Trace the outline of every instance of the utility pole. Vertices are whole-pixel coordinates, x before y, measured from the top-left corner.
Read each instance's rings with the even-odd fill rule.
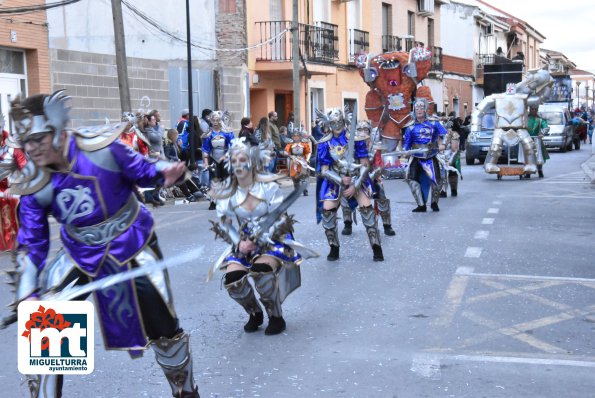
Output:
[[[196,141],[193,126],[194,117],[193,112],[193,94],[192,71],[191,39],[190,16],[190,11],[189,0],[186,0],[186,17],[187,39],[187,49],[188,91],[189,118],[188,123],[188,129],[190,148],[190,166],[192,171],[196,166],[196,161],[195,157],[196,149]]]
[[[293,71],[292,75],[293,81],[294,125],[295,126],[299,127],[301,122],[300,101],[300,69],[299,46],[299,30],[298,7],[299,0],[293,0],[292,38],[292,51]]]
[[[115,48],[119,90],[121,107],[122,113],[132,111],[131,105],[130,92],[127,67],[124,30],[123,21],[121,0],[111,0],[114,29]]]

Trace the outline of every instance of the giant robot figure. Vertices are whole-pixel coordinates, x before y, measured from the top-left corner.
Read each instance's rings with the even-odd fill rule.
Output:
[[[490,149],[485,161],[484,168],[487,173],[494,174],[498,173],[500,169],[497,164],[504,142],[511,145],[521,144],[525,160],[525,165],[523,170],[525,174],[533,174],[537,172],[535,144],[527,131],[528,111],[528,106],[538,106],[550,93],[550,87],[554,82],[546,68],[528,71],[524,79],[520,83],[507,85],[506,92],[491,95],[483,99],[478,105],[472,116],[472,122],[471,133],[479,132],[482,128],[482,118],[490,109],[495,108],[495,128]]]

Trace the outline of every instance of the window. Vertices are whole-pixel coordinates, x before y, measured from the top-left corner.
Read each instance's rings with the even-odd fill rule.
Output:
[[[430,48],[434,46],[434,20],[430,18],[428,18],[427,26],[428,34],[428,47]]]
[[[0,48],[0,73],[21,74],[25,74],[24,60],[24,56],[23,52],[18,51],[14,51]]]
[[[219,0],[219,12],[222,13],[227,13],[231,14],[237,12],[236,0]]]
[[[408,11],[408,17],[407,22],[408,24],[407,29],[408,35],[413,36],[415,36],[415,13],[410,11]]]
[[[392,5],[386,3],[382,3],[382,35],[387,36],[393,35],[392,34]]]

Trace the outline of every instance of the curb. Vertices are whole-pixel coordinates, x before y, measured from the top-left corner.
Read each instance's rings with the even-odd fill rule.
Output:
[[[591,184],[595,184],[595,154],[593,154],[588,160],[581,164],[581,166],[582,170],[586,173],[591,180]]]

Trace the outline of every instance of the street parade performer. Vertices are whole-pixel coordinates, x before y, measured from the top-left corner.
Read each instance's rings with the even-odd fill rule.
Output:
[[[17,211],[19,199],[11,194],[9,190],[9,176],[13,171],[22,169],[26,163],[26,159],[24,154],[20,148],[16,148],[14,143],[10,141],[8,132],[3,129],[4,120],[4,115],[0,112],[0,129],[1,133],[0,140],[0,251],[9,251],[13,249],[16,241],[19,225]]]
[[[482,118],[489,109],[495,109],[496,118],[495,127],[489,152],[485,160],[484,168],[486,173],[495,174],[501,172],[497,164],[504,142],[510,145],[521,144],[524,157],[524,166],[523,171],[525,175],[535,174],[537,171],[536,147],[534,142],[527,130],[528,126],[527,110],[529,106],[537,106],[550,95],[551,87],[554,81],[547,69],[547,65],[541,69],[529,70],[521,82],[507,84],[505,93],[493,94],[483,99],[477,106],[472,115],[472,121],[471,134],[477,134],[482,128]]]
[[[69,283],[75,281],[81,287],[89,283],[154,264],[162,257],[154,230],[154,222],[148,210],[132,194],[133,185],[150,186],[158,182],[170,186],[185,174],[184,163],[150,162],[117,140],[127,123],[68,131],[64,128],[69,121],[67,99],[62,90],[50,95],[36,95],[23,99],[19,97],[12,102],[11,115],[15,124],[14,141],[23,148],[30,160],[10,188],[16,193],[22,195],[19,213],[21,228],[18,235],[17,268],[12,274],[16,292],[15,308],[20,301],[41,298],[48,294],[72,289]],[[175,397],[199,397],[194,380],[188,334],[180,328],[174,309],[168,274],[165,270],[155,272],[93,292],[106,349],[128,350],[132,358],[137,357],[150,345],[154,349],[157,363],[161,366]],[[27,375],[31,397],[62,397],[63,375]],[[50,245],[49,218],[50,213],[62,225],[60,234],[63,247],[54,261],[47,262]]]
[[[404,151],[417,150],[410,157],[406,180],[416,201],[417,206],[412,212],[426,212],[426,204],[429,196],[430,186],[432,190],[431,207],[433,211],[439,211],[438,205],[441,188],[441,176],[440,167],[437,157],[438,151],[444,151],[444,146],[441,141],[447,132],[440,122],[428,116],[428,103],[426,99],[418,99],[414,102],[412,120],[407,127],[403,141],[403,147]]]
[[[371,204],[373,193],[372,182],[368,174],[370,167],[368,155],[368,150],[365,139],[357,139],[353,127],[348,138],[346,127],[346,122],[343,110],[339,108],[332,108],[323,113],[317,109],[317,114],[321,122],[332,131],[319,141],[317,158],[320,169],[320,173],[323,178],[317,200],[322,203],[322,223],[330,249],[327,261],[338,261],[340,245],[337,230],[337,213],[341,197],[345,197],[353,208],[359,206],[361,218],[366,230],[373,253],[373,261],[384,261],[375,211]]]
[[[368,120],[362,120],[357,122],[356,131],[356,139],[365,139],[369,153],[369,161],[372,168],[370,175],[375,177],[372,180],[374,195],[373,193],[375,211],[380,214],[383,224],[384,234],[388,236],[393,236],[397,233],[392,229],[390,201],[385,194],[384,186],[382,182],[382,172],[383,164],[381,155],[384,148],[379,132],[377,128],[372,129],[372,123]],[[352,231],[352,225],[355,221],[354,214],[350,205],[346,198],[341,197],[341,205],[343,217],[344,227],[342,231],[342,235],[351,235]]]
[[[229,119],[229,115],[227,111],[218,111],[212,111],[210,118],[212,126],[210,132],[202,138],[203,169],[209,170],[210,176],[210,181],[215,184],[221,183],[229,176],[225,165],[226,156],[234,136],[233,132],[225,132],[225,121]],[[209,210],[215,210],[216,206],[215,202],[211,200]]]
[[[365,108],[367,116],[378,129],[387,151],[393,151],[402,140],[402,130],[411,120],[410,104],[418,98],[425,98],[431,102],[431,92],[429,87],[421,85],[422,81],[426,78],[431,67],[431,52],[419,44],[409,52],[391,52],[374,56],[370,54],[362,54],[356,59],[355,66],[360,69],[360,74],[366,84],[370,87],[365,100]]]
[[[452,197],[458,197],[458,181],[461,176],[460,147],[460,134],[457,132],[451,129],[452,125],[449,121],[445,126],[448,130],[444,140],[445,151],[437,155],[441,165],[441,173],[442,183],[440,197],[447,197],[448,186],[450,186],[451,194]]]
[[[543,166],[549,157],[548,152],[542,139],[545,133],[549,133],[549,128],[547,120],[538,115],[538,105],[531,105],[529,108],[528,120],[527,125],[529,134],[536,142],[536,157],[537,169],[539,178],[544,178]]]
[[[286,297],[301,284],[299,265],[304,258],[318,256],[293,240],[293,217],[285,213],[289,206],[300,196],[307,185],[302,182],[285,200],[276,181],[280,177],[269,173],[265,170],[274,154],[257,146],[249,146],[242,138],[232,142],[228,164],[230,175],[222,185],[215,188],[211,196],[217,200],[218,222],[212,221],[214,233],[230,245],[213,267],[224,272],[224,286],[231,298],[241,305],[249,315],[249,320],[244,326],[245,332],[255,332],[264,321],[263,311],[256,298],[248,277],[252,277],[256,289],[269,318],[269,322],[264,335],[277,335],[286,329],[281,306]]]
[[[311,153],[310,140],[305,138],[303,128],[292,124],[290,134],[293,142],[287,144],[285,148],[285,153],[288,158],[288,162],[289,176],[293,182],[294,188],[297,188],[303,182],[308,183],[311,167],[309,166],[309,162]],[[304,197],[308,195],[308,191],[306,188],[303,192]]]

